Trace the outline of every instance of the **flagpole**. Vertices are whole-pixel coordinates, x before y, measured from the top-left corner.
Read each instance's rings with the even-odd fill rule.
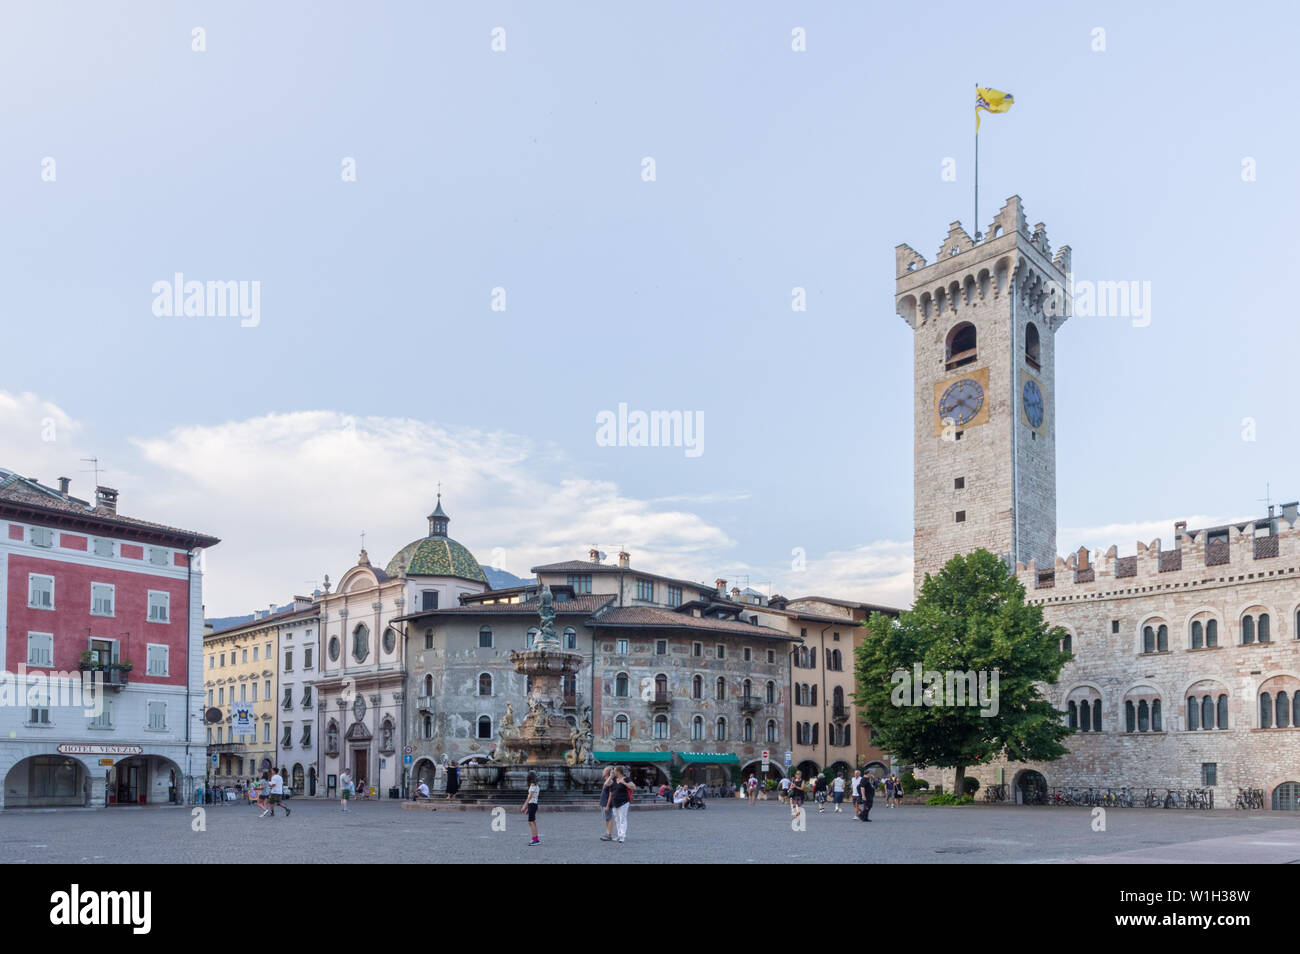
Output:
[[[977,243],[980,239],[978,224],[978,141],[979,123],[978,106],[976,112],[975,153],[974,176],[974,207],[973,238]]]

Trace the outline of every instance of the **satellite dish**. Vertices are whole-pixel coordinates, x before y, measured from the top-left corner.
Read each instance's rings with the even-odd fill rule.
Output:
[[[221,721],[222,716],[221,709],[214,707],[209,707],[205,713],[205,721],[208,723],[215,723]]]

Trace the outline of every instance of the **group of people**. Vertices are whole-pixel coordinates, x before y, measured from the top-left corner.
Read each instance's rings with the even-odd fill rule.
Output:
[[[859,821],[868,822],[878,788],[883,789],[887,807],[895,807],[902,794],[901,782],[894,774],[882,780],[856,769],[849,780],[841,772],[829,781],[815,775],[805,780],[802,771],[796,771],[793,778],[784,778],[778,783],[782,801],[789,801],[793,818],[802,814],[805,799],[810,798],[818,805],[819,814],[824,814],[828,800],[833,804],[833,813],[841,813],[846,792],[850,794],[855,814]],[[756,780],[752,774],[747,782],[752,805],[757,787]]]
[[[260,778],[250,780],[246,789],[249,802],[262,810],[261,818],[274,817],[276,807],[281,807],[286,817],[291,816],[291,810],[285,802],[286,788],[284,780],[286,770],[282,767],[275,770],[265,769]]]
[[[667,783],[663,783],[656,792],[657,799],[669,800],[679,808],[687,808],[694,798],[699,803],[703,798],[705,786],[702,782],[693,787],[683,783],[679,784],[675,789],[671,789]]]

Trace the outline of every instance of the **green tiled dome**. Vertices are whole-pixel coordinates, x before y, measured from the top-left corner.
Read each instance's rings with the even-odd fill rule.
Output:
[[[466,547],[452,539],[440,536],[430,536],[410,543],[395,555],[386,567],[386,573],[391,576],[397,576],[401,564],[405,564],[408,575],[419,576],[452,576],[488,584],[487,579],[480,566]]]
[[[429,535],[407,545],[390,560],[384,571],[390,576],[397,576],[404,564],[408,576],[450,576],[474,581],[489,585],[487,579],[480,566],[470,552],[463,545],[447,536],[447,527],[450,519],[442,509],[439,494],[436,508],[429,516]]]

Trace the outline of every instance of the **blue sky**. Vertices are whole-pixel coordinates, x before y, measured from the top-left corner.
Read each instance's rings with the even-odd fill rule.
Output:
[[[637,564],[705,579],[747,576],[788,595],[818,589],[895,603],[911,596],[911,331],[893,312],[893,247],[905,241],[932,259],[953,219],[970,227],[973,84],[1013,91],[1013,111],[985,119],[981,139],[981,227],[1014,192],[1056,245],[1071,244],[1076,278],[1151,282],[1151,323],[1076,317],[1057,336],[1059,549],[1169,536],[1171,521],[1251,516],[1270,482],[1274,501],[1298,497],[1289,358],[1297,236],[1295,9],[1268,3],[1226,18],[1220,5],[1036,4],[654,4],[7,3],[0,18],[3,340],[7,372],[0,382],[0,463],[90,492],[81,457],[100,456],[127,512],[221,535],[207,567],[209,612],[236,612],[276,600],[353,561],[362,529],[377,561],[420,533],[440,480],[458,540],[520,574],[535,560],[627,546]],[[156,318],[151,285],[178,272],[193,280],[260,281],[260,324],[244,329],[232,318]],[[705,451],[598,446],[595,415],[620,405],[702,413]],[[793,287],[807,288],[807,312],[790,311]],[[356,159],[356,182],[340,179],[343,158]],[[806,30],[807,52],[790,50],[795,27]],[[957,182],[941,179],[944,158],[956,159]],[[59,422],[57,440],[39,439],[46,420]],[[490,309],[496,287],[506,289],[506,311]]]

